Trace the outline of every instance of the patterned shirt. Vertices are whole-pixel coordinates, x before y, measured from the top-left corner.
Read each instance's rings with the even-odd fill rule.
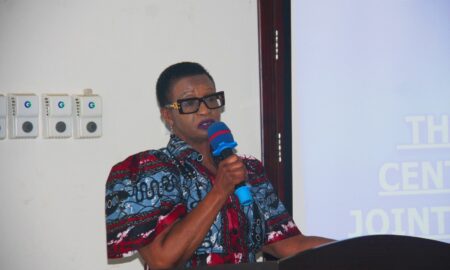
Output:
[[[120,258],[133,255],[140,248],[148,244],[169,225],[192,211],[211,189],[216,177],[206,167],[201,164],[202,156],[183,141],[175,136],[171,136],[168,146],[159,150],[149,150],[131,156],[113,167],[107,180],[105,202],[107,237],[107,250],[109,258]],[[186,267],[232,263],[255,262],[255,255],[263,246],[301,233],[277,196],[263,169],[261,162],[251,158],[242,158],[248,172],[247,185],[251,186],[251,192],[254,199],[253,205],[242,206],[234,194],[230,195],[219,213],[202,243],[187,262]]]

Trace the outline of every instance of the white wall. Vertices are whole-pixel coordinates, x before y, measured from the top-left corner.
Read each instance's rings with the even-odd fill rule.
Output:
[[[168,65],[185,60],[197,61],[203,64],[215,78],[218,89],[226,91],[227,105],[223,119],[234,132],[241,153],[260,157],[259,74],[256,0],[213,1],[209,0],[169,1],[157,0],[80,0],[76,1],[56,0],[0,0],[0,93],[56,93],[81,94],[83,88],[91,88],[104,99],[103,138],[89,140],[56,139],[6,140],[0,141],[0,232],[1,236],[0,269],[142,269],[138,260],[126,264],[108,265],[106,257],[104,214],[104,185],[111,166],[135,152],[151,148],[159,148],[167,144],[168,134],[160,120],[156,102],[154,86],[158,75]]]

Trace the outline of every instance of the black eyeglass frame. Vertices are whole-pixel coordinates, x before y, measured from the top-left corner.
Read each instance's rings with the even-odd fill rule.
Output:
[[[178,110],[180,114],[189,114],[196,113],[200,109],[201,103],[204,103],[207,108],[210,109],[217,109],[223,107],[225,104],[225,98],[224,91],[221,91],[207,95],[204,96],[200,98],[195,97],[182,99],[179,99],[175,102],[171,104],[165,105],[166,108],[169,108]],[[193,101],[191,100],[195,100],[199,101],[198,106],[196,110],[191,112],[184,112],[181,103],[184,102],[189,101]],[[205,100],[206,99],[213,96],[217,96],[221,102],[221,105],[217,107],[210,107]]]

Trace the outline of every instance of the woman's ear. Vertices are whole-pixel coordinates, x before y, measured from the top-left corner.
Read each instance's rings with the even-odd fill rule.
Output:
[[[160,110],[161,118],[165,125],[167,129],[171,131],[173,126],[173,121],[171,113],[169,109],[165,108],[161,108]]]

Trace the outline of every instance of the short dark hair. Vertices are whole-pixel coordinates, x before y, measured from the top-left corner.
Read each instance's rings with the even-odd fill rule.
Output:
[[[170,103],[169,96],[170,91],[172,86],[180,79],[190,76],[201,75],[205,75],[215,84],[214,80],[205,68],[201,65],[197,63],[193,62],[181,62],[172,65],[166,68],[160,75],[157,81],[156,86],[156,93],[157,97],[158,105],[161,108]]]

